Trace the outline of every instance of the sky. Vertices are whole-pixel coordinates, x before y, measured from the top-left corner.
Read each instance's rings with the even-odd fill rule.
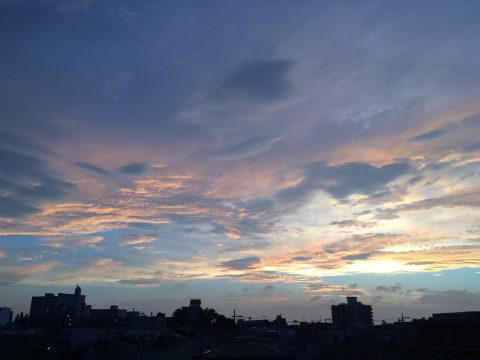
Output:
[[[444,311],[480,310],[480,55],[480,1],[308,1],[266,0],[192,1],[0,0],[0,306],[11,306],[16,312],[29,310],[31,296],[51,292],[72,292],[77,281],[94,308],[114,304],[143,311],[171,313],[194,297],[221,313],[264,318],[281,313],[290,320],[324,320],[330,318],[330,306],[352,295],[373,306],[375,320],[425,316]]]

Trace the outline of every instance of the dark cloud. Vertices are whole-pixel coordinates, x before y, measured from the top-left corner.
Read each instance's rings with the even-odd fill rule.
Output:
[[[374,254],[372,253],[359,253],[361,254],[349,255],[342,257],[342,259],[347,260],[353,261],[354,260],[365,260],[369,258]]]
[[[145,278],[134,278],[130,279],[122,279],[118,281],[118,283],[132,285],[146,285],[160,283],[161,281],[157,279]]]
[[[0,129],[0,144],[2,144],[2,147],[7,149],[21,151],[34,152],[48,154],[53,154],[48,148],[33,141],[29,138],[25,136],[16,134],[10,132],[2,131]]]
[[[19,200],[5,197],[0,195],[0,217],[18,217],[30,214],[35,212],[39,210],[39,209],[24,203]]]
[[[370,164],[358,162],[353,162],[335,166],[328,166],[325,162],[321,161],[308,164],[304,169],[304,179],[297,185],[283,190],[277,195],[281,200],[287,202],[297,202],[305,199],[313,192],[317,190],[321,190],[338,199],[342,199],[353,194],[357,194],[372,195],[383,190],[387,184],[401,176],[408,174],[411,170],[411,166],[406,162],[397,162],[378,167]]]
[[[408,140],[411,142],[420,142],[433,140],[442,137],[447,134],[450,131],[444,128],[440,128],[418,135]]]
[[[271,242],[264,240],[243,240],[242,242],[238,242],[234,245],[227,246],[223,248],[220,252],[223,253],[229,253],[242,252],[248,250],[254,250],[263,249],[267,248],[271,246]]]
[[[476,292],[476,293],[465,290],[448,290],[446,291],[429,291],[423,295],[418,299],[420,303],[440,306],[451,307],[453,303],[459,309],[477,308],[480,301],[480,293]]]
[[[242,142],[224,150],[219,154],[214,157],[222,160],[236,160],[241,159],[260,154],[267,151],[278,141],[282,139],[282,137],[274,138],[252,137]]]
[[[215,96],[220,99],[225,98],[244,98],[256,102],[267,102],[285,97],[291,91],[291,85],[288,79],[288,72],[292,65],[292,62],[287,60],[257,60],[247,62],[235,69],[230,73],[222,84]]]
[[[252,257],[248,257],[237,259],[226,261],[222,263],[221,264],[222,267],[233,270],[243,270],[250,269],[260,262],[259,258],[255,256],[250,256]]]
[[[12,286],[19,282],[22,278],[21,276],[12,274],[7,272],[4,272],[0,270],[0,286]]]
[[[139,162],[134,162],[121,167],[117,169],[118,172],[125,175],[132,176],[141,176],[146,175],[148,174],[150,170],[150,166],[147,164]]]
[[[397,283],[394,285],[389,287],[387,286],[381,285],[376,287],[377,292],[378,291],[387,292],[393,293],[402,290],[402,285],[401,283]]]
[[[421,182],[424,178],[424,176],[422,175],[416,175],[418,176],[414,176],[407,182],[411,185],[417,184],[417,183]]]
[[[78,167],[92,172],[99,175],[110,176],[112,175],[110,171],[90,163],[85,162],[81,161],[78,161],[73,164]]]
[[[311,257],[302,256],[298,256],[293,258],[292,257],[292,261],[307,261],[311,259]]]
[[[26,215],[37,211],[37,203],[44,201],[49,201],[61,199],[73,191],[75,187],[72,183],[65,181],[57,174],[50,169],[47,162],[35,156],[0,148],[0,190],[3,194],[0,209],[2,216],[11,217]]]
[[[472,127],[480,126],[480,115],[478,114],[471,116],[464,119],[463,118],[462,124],[469,126],[474,126]]]
[[[436,207],[444,207],[448,208],[467,207],[476,208],[480,207],[480,192],[478,188],[469,188],[471,189],[462,190],[458,192],[444,196],[416,201],[410,204],[406,204],[392,209],[384,209],[378,210],[377,218],[386,217],[393,217],[397,216],[397,213],[404,211],[410,211],[427,210]]]
[[[347,219],[343,220],[335,221],[330,222],[330,226],[331,225],[339,227],[359,227],[363,228],[370,227],[374,226],[376,224],[373,222],[361,221],[353,219]]]
[[[467,152],[480,152],[480,142],[476,142],[471,144],[470,144],[462,148],[462,151]]]

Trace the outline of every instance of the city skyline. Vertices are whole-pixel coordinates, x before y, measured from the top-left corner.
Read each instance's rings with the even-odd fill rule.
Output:
[[[329,316],[330,306],[352,295],[373,306],[375,319],[428,316],[432,313],[479,309],[480,297],[480,22],[480,3],[469,1],[366,1],[204,1],[59,1],[4,1],[0,1],[1,91],[0,114],[0,305],[27,312],[30,296],[68,291],[77,281],[96,307],[118,306],[168,314],[192,298],[202,298],[202,304],[228,316],[235,310],[253,317],[273,317],[280,313],[291,319],[318,320]]]

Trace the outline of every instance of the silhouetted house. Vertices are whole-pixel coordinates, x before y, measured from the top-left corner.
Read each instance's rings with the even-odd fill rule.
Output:
[[[361,326],[369,326],[373,325],[373,320],[372,307],[369,305],[365,305],[357,301],[357,297],[347,297],[347,304],[343,303],[336,305],[331,305],[332,319],[332,323],[338,326],[342,325],[354,326],[352,327]]]
[[[107,309],[89,309],[90,317],[90,325],[96,327],[114,328],[124,326],[127,316],[127,309],[119,309],[117,305],[112,305]]]
[[[286,328],[288,324],[286,319],[282,317],[281,313],[279,316],[278,314],[275,320],[274,319],[272,323],[275,327],[276,328]]]
[[[415,344],[413,353],[422,356],[435,356],[439,355],[446,356],[455,356],[455,358],[480,358],[480,312],[476,311],[469,312],[443,313],[434,314],[428,319],[414,320],[415,334]]]
[[[476,319],[480,319],[480,311],[469,311],[465,312],[461,312],[441,313],[434,313],[430,319],[437,320],[463,320]]]
[[[6,327],[12,322],[12,318],[13,314],[11,309],[6,307],[0,307],[0,327]]]
[[[165,323],[166,319],[165,314],[159,313],[155,316],[151,315],[149,316],[144,314],[137,311],[128,311],[126,317],[125,324],[126,328],[130,329],[151,330],[157,330],[165,328]]]
[[[31,301],[30,314],[30,322],[34,325],[43,325],[55,318],[68,316],[72,324],[78,323],[81,319],[84,311],[86,307],[85,302],[85,295],[81,295],[81,288],[77,285],[73,294],[59,293],[57,296],[51,293],[47,293],[43,296],[33,296]]]

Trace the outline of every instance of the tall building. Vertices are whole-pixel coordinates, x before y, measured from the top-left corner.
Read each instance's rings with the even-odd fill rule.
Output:
[[[182,307],[182,309],[186,310],[191,320],[195,322],[200,318],[202,312],[201,301],[200,299],[191,299],[188,307]]]
[[[45,293],[45,296],[33,296],[31,301],[30,314],[30,323],[37,325],[43,324],[45,320],[54,316],[56,312],[56,307],[57,297],[52,293]]]
[[[57,311],[61,314],[68,314],[73,317],[74,320],[77,321],[82,317],[83,312],[85,309],[85,295],[81,295],[81,289],[77,283],[74,293],[72,294],[59,293],[57,297]]]
[[[59,293],[57,296],[51,293],[47,293],[43,296],[36,296],[32,297],[30,312],[30,320],[32,324],[38,325],[42,325],[49,320],[59,316],[68,316],[71,324],[79,322],[83,315],[85,308],[85,295],[81,295],[81,288],[77,285],[73,294]]]
[[[347,297],[347,304],[343,303],[336,305],[331,305],[332,319],[334,325],[362,326],[369,326],[373,325],[373,318],[372,307],[369,305],[365,305],[358,301],[357,302],[357,297]]]
[[[189,309],[189,313],[190,317],[193,321],[197,321],[200,317],[202,310],[201,304],[201,300],[199,299],[191,299],[190,302],[188,309]]]
[[[6,307],[0,307],[0,327],[6,327],[12,322],[12,318],[13,314],[11,309]]]

